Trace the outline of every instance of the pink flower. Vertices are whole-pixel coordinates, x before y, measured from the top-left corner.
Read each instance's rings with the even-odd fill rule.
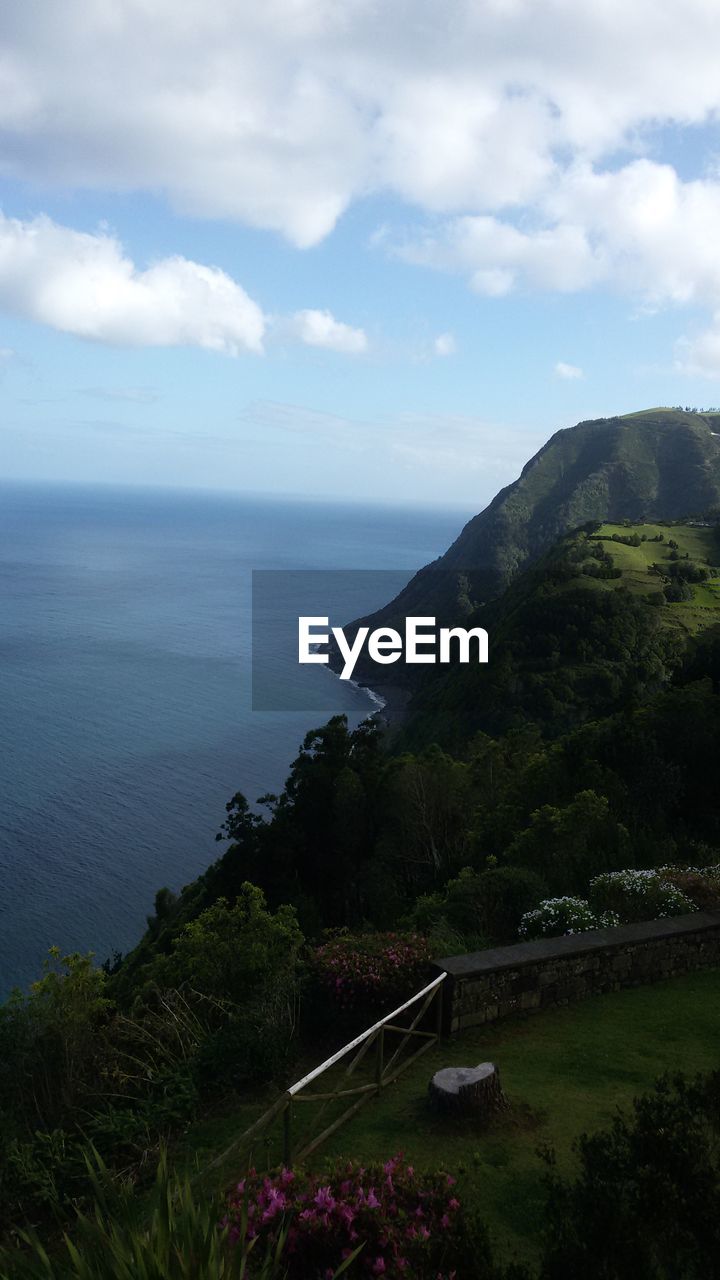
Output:
[[[332,1195],[330,1185],[326,1187],[320,1188],[315,1196],[314,1201],[318,1208],[327,1212],[331,1212],[335,1207],[336,1201]]]
[[[380,1275],[386,1272],[385,1260],[380,1256],[378,1256],[373,1264],[372,1271],[374,1275]]]

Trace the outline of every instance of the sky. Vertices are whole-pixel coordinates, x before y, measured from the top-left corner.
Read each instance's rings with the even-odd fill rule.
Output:
[[[161,485],[482,507],[554,431],[579,421],[664,404],[720,404],[720,79],[717,67],[720,12],[714,0],[310,0],[24,0],[0,12],[0,478]]]

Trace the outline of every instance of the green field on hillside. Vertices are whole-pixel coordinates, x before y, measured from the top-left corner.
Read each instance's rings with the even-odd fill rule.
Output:
[[[692,584],[693,600],[666,603],[663,609],[663,621],[687,632],[695,632],[720,619],[720,588],[720,535],[717,527],[700,527],[696,525],[667,523],[625,524],[603,523],[594,535],[582,535],[589,555],[585,562],[589,563],[593,544],[600,544],[611,555],[615,567],[622,571],[619,579],[584,579],[588,584],[609,590],[622,585],[634,593],[647,596],[662,590],[667,578],[662,569],[671,564],[671,541],[677,543],[677,555],[681,560],[687,558],[710,574],[706,582]],[[637,547],[619,541],[613,541],[613,534],[621,538],[636,535],[643,539]],[[660,574],[649,572],[653,565],[659,566]],[[655,541],[661,535],[663,542]]]

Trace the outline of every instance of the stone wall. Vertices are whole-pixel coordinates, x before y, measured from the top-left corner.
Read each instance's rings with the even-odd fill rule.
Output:
[[[520,1012],[530,1012],[561,1005],[590,996],[655,981],[702,968],[720,967],[720,912],[699,912],[684,916],[629,925],[508,946],[439,960],[436,966],[449,975],[444,987],[445,1034],[488,1023]]]

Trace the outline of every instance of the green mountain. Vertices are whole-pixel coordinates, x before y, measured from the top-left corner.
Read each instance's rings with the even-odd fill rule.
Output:
[[[720,415],[658,408],[624,416],[583,422],[556,433],[526,465],[518,479],[500,492],[486,509],[470,521],[444,555],[418,572],[398,597],[362,623],[393,625],[406,615],[433,615],[442,620],[455,620],[472,612],[474,607],[496,596],[524,566],[537,558],[563,534],[590,521],[653,520],[698,516],[720,506]]]
[[[515,576],[503,592],[474,611],[466,625],[482,626],[489,632],[489,663],[427,667],[411,691],[403,731],[405,744],[415,747],[435,741],[460,751],[478,730],[496,736],[535,725],[542,736],[551,739],[623,708],[638,707],[666,687],[697,645],[715,644],[720,631],[720,524],[673,521],[637,524],[626,520],[621,524],[591,522],[563,538]]]

